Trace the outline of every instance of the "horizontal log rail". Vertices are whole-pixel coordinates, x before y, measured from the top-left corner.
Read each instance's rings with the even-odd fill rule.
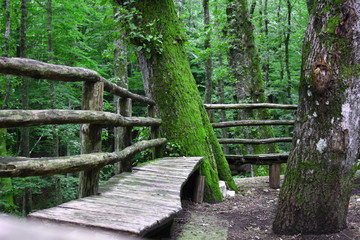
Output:
[[[121,97],[131,98],[131,99],[151,105],[155,105],[154,101],[146,97],[139,95],[135,94],[108,81],[104,78],[99,75],[96,71],[84,68],[76,67],[72,67],[61,65],[51,64],[38,61],[32,59],[22,58],[14,58],[0,57],[0,73],[7,74],[31,77],[38,79],[46,79],[55,81],[74,82],[82,81],[87,82],[95,82],[100,81],[104,83],[104,90]]]
[[[118,152],[106,153],[94,153],[70,156],[62,157],[36,158],[12,157],[0,157],[0,177],[16,177],[39,176],[44,176],[58,174],[62,174],[81,171],[89,169],[98,168],[106,165],[111,164],[127,159],[135,154],[147,149],[160,146],[168,141],[164,138],[159,138],[157,139],[144,141],[140,141]]]
[[[219,138],[218,140],[220,144],[267,144],[283,142],[290,142],[292,141],[292,137],[278,137],[280,138],[276,138],[258,139],[249,139],[231,138]]]
[[[224,109],[222,110],[229,109],[257,109],[261,108],[276,109],[284,109],[295,110],[297,109],[297,105],[293,104],[282,104],[262,103],[242,103],[240,104],[204,104],[205,108],[208,109]]]
[[[145,117],[124,117],[118,114],[108,112],[85,110],[0,110],[0,128],[4,128],[26,126],[35,126],[53,124],[95,124],[119,126],[125,127],[140,126],[161,126],[161,119]]]
[[[285,163],[287,162],[289,155],[288,153],[281,153],[277,154],[269,154],[249,155],[227,155],[225,156],[229,164],[247,164],[249,163],[255,165],[267,165]]]
[[[237,121],[232,121],[224,122],[212,123],[212,126],[215,128],[236,127],[237,126],[253,126],[272,125],[293,125],[295,122],[295,120],[239,120]]]

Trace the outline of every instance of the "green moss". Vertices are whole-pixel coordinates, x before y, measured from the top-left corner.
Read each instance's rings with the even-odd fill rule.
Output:
[[[333,16],[335,17],[330,17],[327,22],[325,28],[325,32],[327,32],[329,34],[335,34],[336,29],[340,23],[341,22],[341,18],[337,16]]]
[[[231,188],[236,189],[235,184],[231,176],[230,171],[223,153],[219,144],[216,139],[208,117],[205,110],[188,62],[184,47],[182,31],[175,9],[173,1],[169,0],[159,0],[155,1],[137,1],[134,3],[136,7],[142,14],[141,20],[143,25],[149,22],[154,22],[153,28],[149,28],[147,34],[151,34],[154,28],[163,35],[163,50],[161,54],[159,53],[154,54],[147,60],[152,69],[152,74],[149,79],[153,98],[157,104],[160,116],[163,122],[161,129],[164,137],[180,146],[184,155],[189,156],[204,156],[204,162],[201,166],[200,173],[206,177],[205,192],[205,200],[211,202],[217,202],[222,200],[221,194],[218,183],[219,178],[224,179]],[[142,50],[142,55],[146,56],[147,53]]]

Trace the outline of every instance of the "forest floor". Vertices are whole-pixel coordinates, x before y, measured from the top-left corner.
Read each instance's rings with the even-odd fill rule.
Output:
[[[235,180],[241,193],[218,204],[195,204],[188,202],[183,202],[184,210],[176,216],[174,226],[173,226],[171,239],[175,240],[248,240],[252,239],[289,240],[318,240],[339,239],[343,240],[356,239],[360,239],[360,178],[357,178],[354,188],[349,207],[348,220],[348,229],[342,231],[338,233],[325,235],[308,235],[282,236],[276,235],[272,232],[271,227],[275,214],[279,191],[268,188],[268,177],[257,177],[253,178],[240,178]]]

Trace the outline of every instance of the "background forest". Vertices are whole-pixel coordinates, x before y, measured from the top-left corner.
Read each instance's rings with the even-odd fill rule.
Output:
[[[2,0],[0,8],[0,56],[32,58],[41,61],[64,65],[88,68],[94,70],[107,79],[128,88],[133,92],[144,95],[144,90],[136,55],[137,50],[127,40],[138,33],[136,27],[129,24],[132,14],[113,5],[110,1],[98,0],[91,1],[39,0]],[[233,66],[230,62],[230,49],[234,48],[234,41],[236,29],[232,29],[234,25],[242,26],[227,9],[235,1],[217,0],[212,1],[192,0],[174,1],[187,38],[187,55],[200,92],[207,103],[226,103],[253,102],[251,98],[238,99],[236,92],[239,80],[233,74]],[[247,3],[248,17],[253,25],[253,31],[265,89],[266,102],[277,103],[297,103],[298,83],[300,76],[302,42],[308,17],[305,1],[291,0],[254,0]],[[24,79],[19,77],[0,75],[0,106],[4,109],[81,109],[81,95],[82,85],[78,83],[52,82],[35,79]],[[0,131],[0,154],[10,156],[29,156],[34,157],[74,155],[80,153],[79,126],[73,125],[33,127],[27,129],[15,128]],[[38,209],[48,207],[77,197],[78,176],[74,174],[63,176],[16,178],[12,179],[12,186],[5,189],[5,181],[1,190],[0,208],[5,211],[21,214],[25,212],[26,192],[32,191],[33,208]],[[109,128],[103,130],[103,151],[113,151],[113,142],[114,130]],[[271,110],[271,116],[277,119],[292,119],[294,114],[283,110]],[[218,131],[217,134],[234,134],[240,137],[257,130],[252,128],[245,130],[230,128],[228,133]],[[114,98],[105,95],[103,111],[114,111]],[[225,116],[219,113],[214,114],[215,121],[220,118],[230,120],[238,117],[237,111],[228,111]],[[146,128],[135,128],[133,134],[134,139],[142,139],[149,136]],[[292,129],[288,127],[276,127],[273,132],[277,136],[290,136]],[[106,180],[114,173],[113,166],[106,166],[101,172],[101,180]],[[181,154],[181,150],[176,145],[169,143],[167,149],[169,155]],[[137,116],[144,115],[146,108],[134,105],[134,110]],[[143,154],[134,158],[134,164],[148,160],[149,156]],[[258,167],[255,171],[255,175],[267,175],[266,167]],[[10,193],[15,197],[14,205],[2,200]],[[245,147],[240,149],[230,145],[225,151],[251,151]],[[143,36],[150,41],[157,41],[161,46],[160,36]],[[289,151],[289,144],[279,144],[279,151]],[[122,30],[122,25],[126,27],[127,33]]]

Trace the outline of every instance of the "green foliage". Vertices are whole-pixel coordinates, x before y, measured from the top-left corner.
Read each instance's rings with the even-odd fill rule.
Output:
[[[174,157],[184,156],[183,155],[184,150],[182,148],[180,144],[173,142],[167,142],[164,152],[165,156]]]

